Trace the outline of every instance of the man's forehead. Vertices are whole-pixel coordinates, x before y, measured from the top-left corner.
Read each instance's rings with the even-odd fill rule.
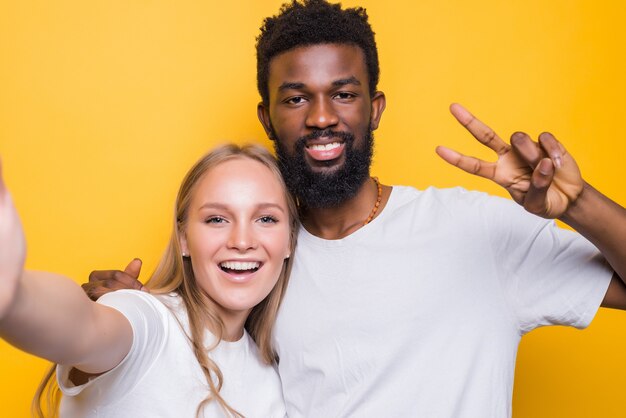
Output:
[[[306,83],[305,79],[324,79],[331,82],[337,79],[354,78],[365,85],[367,75],[364,54],[360,47],[350,44],[317,44],[308,46],[302,46],[284,52],[273,57],[269,66],[269,79],[274,88],[286,82],[302,82]]]

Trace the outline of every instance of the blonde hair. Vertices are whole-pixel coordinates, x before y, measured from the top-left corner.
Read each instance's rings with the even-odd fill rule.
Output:
[[[216,400],[227,415],[234,417],[243,417],[234,408],[227,404],[220,394],[223,383],[223,376],[217,364],[207,354],[218,345],[224,333],[224,324],[208,298],[196,283],[190,258],[181,256],[180,235],[184,228],[192,196],[198,183],[208,171],[222,163],[237,158],[246,158],[259,162],[269,169],[279,183],[284,194],[288,207],[290,227],[290,249],[292,253],[295,249],[298,225],[297,208],[287,189],[274,158],[265,148],[255,145],[238,146],[232,143],[217,148],[202,157],[188,172],[182,182],[176,199],[174,225],[168,245],[156,269],[146,284],[153,294],[177,293],[184,303],[189,320],[190,340],[195,355],[207,380],[210,393],[198,406],[196,414],[199,416],[205,405]],[[292,264],[292,257],[285,259],[277,283],[265,299],[253,308],[244,326],[258,346],[264,363],[270,364],[278,360],[272,344],[272,330],[278,310],[287,286]],[[53,380],[54,366],[48,372],[36,392],[32,407],[34,416],[44,417],[42,409],[43,393],[47,392],[46,405],[52,417],[57,416],[59,399],[58,388]],[[215,342],[209,347],[204,347],[204,336],[207,329],[215,334]]]

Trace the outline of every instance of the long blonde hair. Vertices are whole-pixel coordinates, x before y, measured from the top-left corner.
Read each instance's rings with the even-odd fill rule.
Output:
[[[176,199],[173,231],[165,251],[156,269],[146,284],[153,294],[177,293],[184,303],[189,320],[189,338],[195,355],[209,385],[210,393],[198,406],[196,414],[198,417],[205,405],[216,400],[227,415],[234,417],[242,416],[221,397],[220,392],[223,382],[223,376],[217,364],[207,354],[218,345],[224,333],[224,324],[206,295],[197,287],[190,258],[181,256],[180,235],[187,219],[190,202],[197,184],[209,170],[224,162],[238,158],[247,158],[261,163],[271,171],[282,188],[288,206],[290,227],[290,244],[291,254],[295,249],[298,225],[297,208],[287,189],[274,158],[265,148],[255,145],[240,146],[229,144],[217,148],[202,157],[188,172],[182,182]],[[276,361],[276,353],[272,344],[272,331],[279,306],[286,289],[292,264],[292,256],[284,261],[277,283],[267,297],[252,309],[245,326],[250,335],[259,347],[263,361],[270,364]],[[47,409],[53,416],[57,416],[59,399],[58,387],[54,388],[54,365],[44,378],[35,395],[32,407],[35,416],[44,417],[42,406],[45,391]],[[207,329],[215,333],[215,343],[209,347],[204,346],[205,333]]]

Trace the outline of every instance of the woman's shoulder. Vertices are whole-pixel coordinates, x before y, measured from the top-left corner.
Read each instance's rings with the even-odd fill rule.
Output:
[[[97,302],[117,310],[127,317],[131,324],[148,322],[151,323],[168,323],[172,316],[177,316],[183,305],[179,296],[175,293],[161,294],[154,294],[144,291],[124,289],[108,293],[99,298]]]
[[[168,308],[177,309],[182,305],[182,301],[179,295],[174,292],[164,294],[152,293],[145,291],[130,289],[121,289],[106,294],[99,298],[97,302],[103,304],[107,305],[131,303],[132,304],[143,304],[152,306],[160,310],[165,307]]]

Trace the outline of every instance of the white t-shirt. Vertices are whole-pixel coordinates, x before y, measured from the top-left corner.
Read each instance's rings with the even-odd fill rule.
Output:
[[[412,188],[395,186],[383,212],[369,224],[340,240],[322,240],[301,228],[292,276],[276,323],[275,336],[280,359],[279,368],[288,415],[292,418],[310,417],[510,417],[514,368],[518,344],[523,334],[542,325],[562,324],[583,328],[589,324],[604,296],[612,274],[596,248],[577,234],[557,227],[554,223],[529,214],[512,201],[460,189],[418,191]]]
[[[153,296],[147,293],[131,290],[121,290],[104,295],[98,302],[119,310],[129,321],[133,330],[133,342],[129,353],[120,364],[113,369],[81,386],[75,386],[67,379],[71,367],[59,366],[57,372],[59,385],[64,395],[61,402],[61,417],[173,417],[195,417],[197,407],[209,394],[208,384],[184,332],[176,318],[177,316],[188,331],[188,319],[181,299],[174,295]],[[285,409],[280,387],[280,381],[274,367],[263,364],[257,346],[246,332],[239,341],[231,342],[222,341],[209,355],[216,363],[223,374],[223,386],[220,393],[229,405],[248,418],[285,417]],[[212,402],[204,410],[204,417],[224,417],[223,413],[217,402]]]

